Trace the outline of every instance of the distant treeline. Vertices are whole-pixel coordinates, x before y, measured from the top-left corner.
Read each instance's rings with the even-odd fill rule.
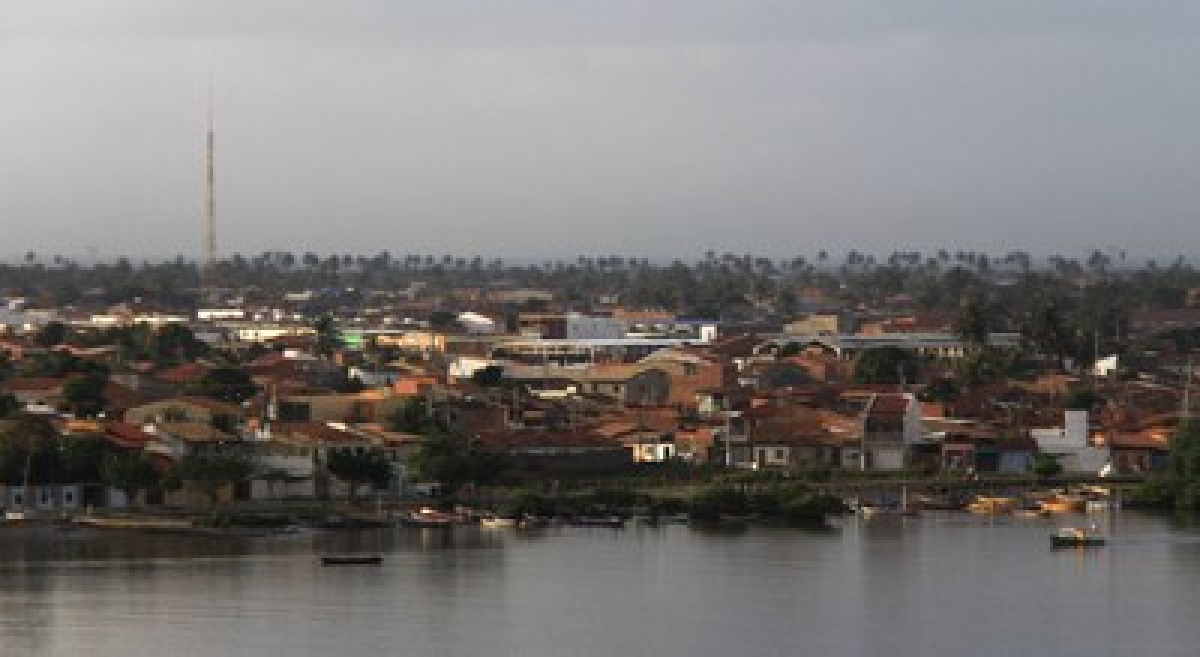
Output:
[[[853,250],[836,260],[823,250],[812,256],[773,258],[709,251],[694,260],[656,261],[640,257],[588,256],[517,264],[496,258],[380,253],[373,255],[325,255],[271,251],[251,256],[236,254],[216,262],[208,281],[249,301],[274,298],[283,290],[327,290],[347,304],[361,303],[356,297],[375,291],[396,292],[418,282],[431,294],[458,287],[530,287],[551,290],[566,307],[585,309],[615,301],[627,307],[658,308],[684,316],[736,319],[789,316],[824,304],[857,307],[908,304],[917,309],[959,310],[968,302],[982,304],[997,330],[1028,318],[1035,308],[1094,315],[1093,329],[1105,334],[1120,334],[1121,314],[1135,308],[1183,308],[1190,289],[1200,287],[1200,275],[1182,255],[1167,264],[1151,261],[1132,266],[1121,253],[1111,255],[1097,250],[1084,260],[1055,255],[1039,259],[1019,250],[999,257],[972,251],[938,251],[933,253],[897,252],[881,258]],[[84,265],[64,257],[30,253],[19,263],[0,264],[0,287],[41,304],[115,303],[133,301],[175,308],[196,307],[199,298],[200,264],[184,257],[155,262],[126,259]]]

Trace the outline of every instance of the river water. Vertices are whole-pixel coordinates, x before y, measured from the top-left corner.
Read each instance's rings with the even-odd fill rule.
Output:
[[[1042,520],[992,520],[956,514],[865,521],[851,518],[833,532],[757,529],[736,533],[702,532],[683,527],[608,529],[554,529],[532,533],[464,528],[451,531],[406,529],[251,538],[190,538],[76,531],[0,529],[0,655],[119,657],[162,655],[219,657],[403,655],[430,656],[763,656],[770,655],[871,656],[1200,655],[1200,530],[1127,511],[1101,519],[1111,543],[1102,549],[1052,551],[1047,537],[1056,524]],[[358,551],[384,553],[383,566],[319,567],[315,554]]]

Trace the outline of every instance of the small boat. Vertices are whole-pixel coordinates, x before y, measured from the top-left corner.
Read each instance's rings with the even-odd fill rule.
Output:
[[[495,529],[516,527],[518,524],[518,519],[514,517],[495,515],[486,515],[479,518],[480,527],[484,528]]]
[[[516,527],[519,529],[533,530],[534,529],[542,529],[551,526],[552,522],[550,518],[538,516],[526,515],[518,519]]]
[[[381,565],[383,560],[382,555],[324,555],[320,557],[320,562],[322,566],[363,565]]]
[[[914,495],[914,502],[920,509],[935,511],[959,511],[964,509],[966,505],[966,500],[961,495],[949,494],[924,494],[924,495]]]
[[[857,512],[865,519],[915,517],[919,515],[918,507],[912,506],[874,505],[860,505]]]
[[[464,519],[462,514],[442,512],[426,507],[414,512],[407,514],[401,518],[401,523],[409,526],[425,528],[437,528],[450,527],[462,523]]]
[[[644,525],[651,526],[658,526],[670,524],[688,524],[689,518],[686,513],[677,513],[675,514],[651,514],[637,517],[638,522]]]
[[[1084,499],[1077,496],[1061,494],[1043,500],[1039,503],[1042,510],[1051,513],[1072,513],[1084,510]]]
[[[1061,528],[1051,535],[1051,548],[1094,547],[1099,547],[1106,544],[1106,540],[1095,525],[1087,527],[1069,527]]]
[[[595,527],[619,529],[625,527],[625,520],[622,516],[611,515],[607,516],[578,516],[572,519],[570,525],[581,527]]]
[[[981,515],[993,515],[1008,514],[1020,507],[1020,501],[1018,498],[1006,496],[978,496],[967,506],[967,510],[973,513]]]

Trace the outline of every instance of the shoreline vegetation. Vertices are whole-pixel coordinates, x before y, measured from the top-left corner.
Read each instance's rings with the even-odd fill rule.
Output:
[[[894,501],[901,490],[945,491],[953,482],[962,485],[954,496],[963,503],[953,507],[932,509],[967,512],[967,501],[977,496],[1002,495],[1033,498],[1069,487],[1066,479],[1049,479],[1037,483],[1012,477],[965,482],[943,478],[858,480],[848,476],[839,495],[820,484],[786,479],[764,473],[741,473],[733,476],[696,483],[640,490],[613,486],[558,487],[560,482],[543,482],[537,487],[479,489],[468,495],[449,495],[418,500],[360,500],[356,502],[265,502],[193,507],[151,507],[78,511],[78,515],[38,516],[24,523],[5,523],[9,527],[25,525],[54,525],[63,529],[84,528],[112,531],[220,536],[254,536],[314,530],[331,531],[396,527],[421,510],[454,519],[445,525],[479,524],[483,519],[510,518],[513,526],[533,528],[556,526],[622,527],[631,519],[648,526],[687,523],[698,529],[740,529],[751,526],[807,528],[833,528],[835,518],[855,513],[848,492],[860,485]],[[1161,482],[1135,483],[1115,483],[1121,508],[1161,511],[1176,508],[1145,492],[1160,490]],[[913,508],[921,510],[923,495],[913,495]]]

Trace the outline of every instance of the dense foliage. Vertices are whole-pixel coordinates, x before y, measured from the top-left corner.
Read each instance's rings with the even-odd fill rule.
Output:
[[[350,501],[356,500],[359,487],[369,484],[376,489],[386,489],[390,483],[393,475],[391,464],[381,453],[373,450],[354,451],[348,450],[334,450],[329,453],[326,462],[326,467],[332,475],[348,484]]]
[[[1200,419],[1192,418],[1184,418],[1173,435],[1170,446],[1170,467],[1166,473],[1152,477],[1136,491],[1131,501],[1135,504],[1159,507],[1172,507],[1183,510],[1200,510]]]
[[[819,522],[825,520],[827,516],[844,512],[846,508],[840,499],[819,494],[809,488],[799,484],[787,484],[747,490],[727,485],[713,486],[696,495],[691,502],[691,517],[696,520],[711,521],[749,516],[754,516],[767,520],[795,523]]]
[[[1126,332],[1129,310],[1140,307],[1182,308],[1189,288],[1200,286],[1200,275],[1182,255],[1165,266],[1157,262],[1129,263],[1124,254],[1095,251],[1083,260],[1057,255],[1039,258],[1018,250],[1000,256],[942,249],[934,253],[896,252],[881,258],[851,250],[839,260],[822,250],[815,255],[778,258],[709,251],[697,260],[652,261],[642,257],[594,256],[515,263],[496,258],[404,254],[365,255],[268,252],[250,256],[235,254],[217,263],[213,277],[223,286],[245,290],[247,302],[284,290],[307,289],[323,291],[306,303],[313,316],[358,310],[371,290],[402,290],[419,281],[432,293],[458,286],[520,286],[556,290],[569,305],[582,308],[612,296],[633,307],[656,307],[687,316],[753,320],[769,315],[787,317],[802,309],[802,292],[816,291],[822,299],[853,307],[902,300],[916,308],[962,311],[959,333],[977,339],[989,331],[1017,330],[1058,359],[1079,358],[1098,348],[1108,351]],[[53,305],[139,303],[172,308],[192,308],[198,303],[198,263],[185,259],[138,263],[125,259],[86,266],[60,256],[46,257],[31,253],[19,264],[0,264],[0,285]],[[67,340],[58,327],[47,330],[42,342]],[[157,349],[159,356],[187,357],[173,348]],[[437,318],[451,321],[453,308],[439,308]]]

